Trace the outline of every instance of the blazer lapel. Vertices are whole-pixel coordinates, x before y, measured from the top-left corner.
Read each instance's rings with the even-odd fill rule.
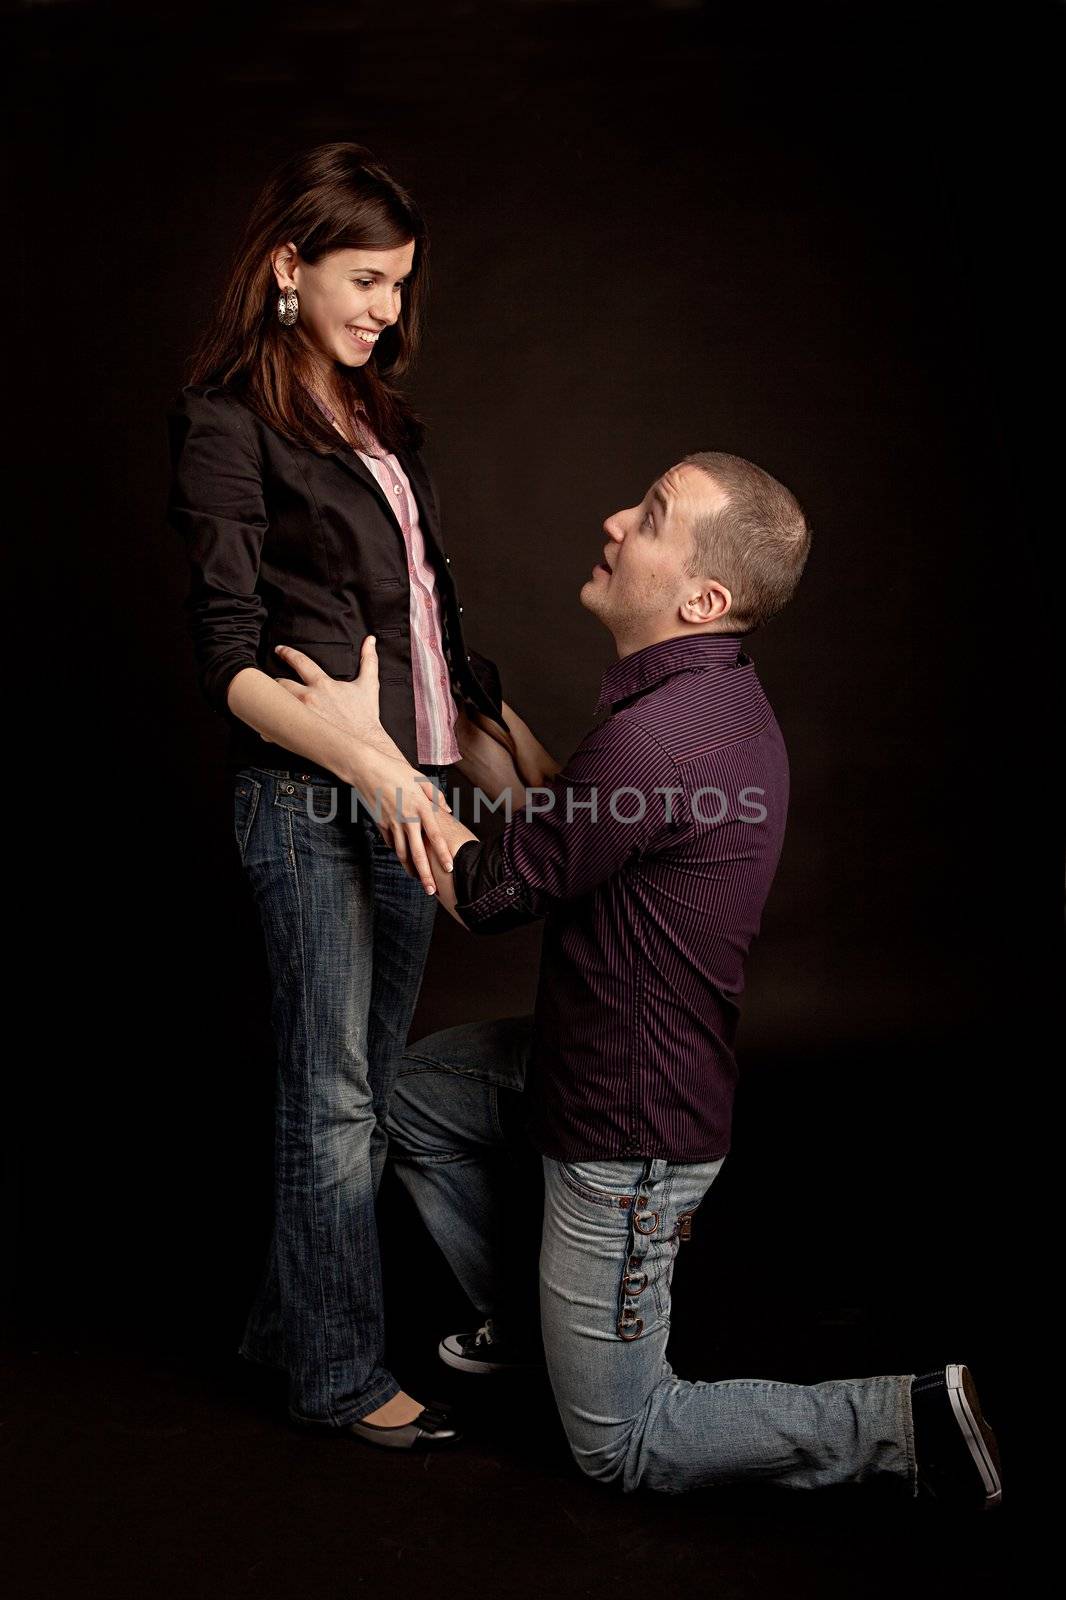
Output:
[[[443,553],[436,500],[428,474],[418,455],[401,449],[395,453],[411,485],[419,515],[419,522],[426,542]],[[394,506],[372,473],[355,450],[340,441],[328,451],[343,466],[374,492],[382,505],[388,510],[402,537],[402,528]]]
[[[350,446],[341,443],[330,449],[329,453],[337,459],[339,463],[349,471],[371,490],[390,514],[402,536],[402,528],[395,510],[374,475]]]

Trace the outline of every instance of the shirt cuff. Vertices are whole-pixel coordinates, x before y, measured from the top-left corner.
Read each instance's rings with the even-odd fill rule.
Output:
[[[456,911],[471,932],[488,934],[503,932],[538,919],[541,914],[528,905],[521,882],[510,869],[503,852],[502,835],[498,835],[488,844],[475,840],[466,840],[453,855],[453,877],[456,900]]]

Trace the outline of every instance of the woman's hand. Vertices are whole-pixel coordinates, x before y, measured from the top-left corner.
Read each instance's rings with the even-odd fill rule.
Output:
[[[424,774],[409,765],[401,755],[398,760],[371,750],[362,765],[354,787],[373,817],[385,842],[391,846],[408,875],[419,878],[428,895],[436,893],[436,885],[426,849],[427,844],[445,872],[452,872],[452,856],[440,828],[439,817],[451,809],[443,795]]]
[[[368,634],[361,649],[358,678],[351,681],[333,679],[307,655],[291,646],[277,645],[275,652],[299,673],[301,682],[281,678],[274,680],[304,705],[350,733],[363,744],[403,761],[402,753],[380,723],[378,669],[375,638]]]

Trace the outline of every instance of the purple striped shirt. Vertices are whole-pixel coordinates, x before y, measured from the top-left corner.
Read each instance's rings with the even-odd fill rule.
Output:
[[[448,671],[443,652],[441,614],[435,574],[426,553],[417,505],[409,480],[395,454],[385,451],[360,407],[360,426],[377,453],[356,451],[379,484],[400,525],[406,548],[410,590],[411,658],[418,762],[424,765],[458,763],[462,755],[453,731],[458,709],[451,692]],[[317,403],[331,422],[335,422],[335,413],[315,395]]]
[[[546,917],[534,1017],[534,1050],[527,1102],[530,1135],[541,1152],[560,1161],[647,1156],[682,1162],[713,1160],[729,1150],[736,1067],[734,1051],[745,956],[756,934],[783,844],[790,774],[783,735],[738,634],[705,634],[655,643],[612,664],[604,674],[599,706],[611,714],[588,734],[550,785],[518,812],[490,845],[468,840],[455,855],[456,908],[473,932],[500,932],[541,915]]]

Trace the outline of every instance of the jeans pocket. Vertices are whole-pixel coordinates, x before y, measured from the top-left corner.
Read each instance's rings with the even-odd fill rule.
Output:
[[[627,1211],[634,1204],[643,1168],[643,1162],[599,1161],[558,1162],[560,1178],[572,1192],[594,1203]]]
[[[291,841],[299,852],[336,861],[366,858],[366,845],[362,825],[363,811],[350,787],[337,781],[325,782],[312,778],[290,776],[277,781],[273,802],[276,819],[286,823]]]
[[[233,809],[234,832],[240,859],[244,860],[251,829],[256,813],[261,791],[261,783],[244,772],[237,774],[234,784]]]

